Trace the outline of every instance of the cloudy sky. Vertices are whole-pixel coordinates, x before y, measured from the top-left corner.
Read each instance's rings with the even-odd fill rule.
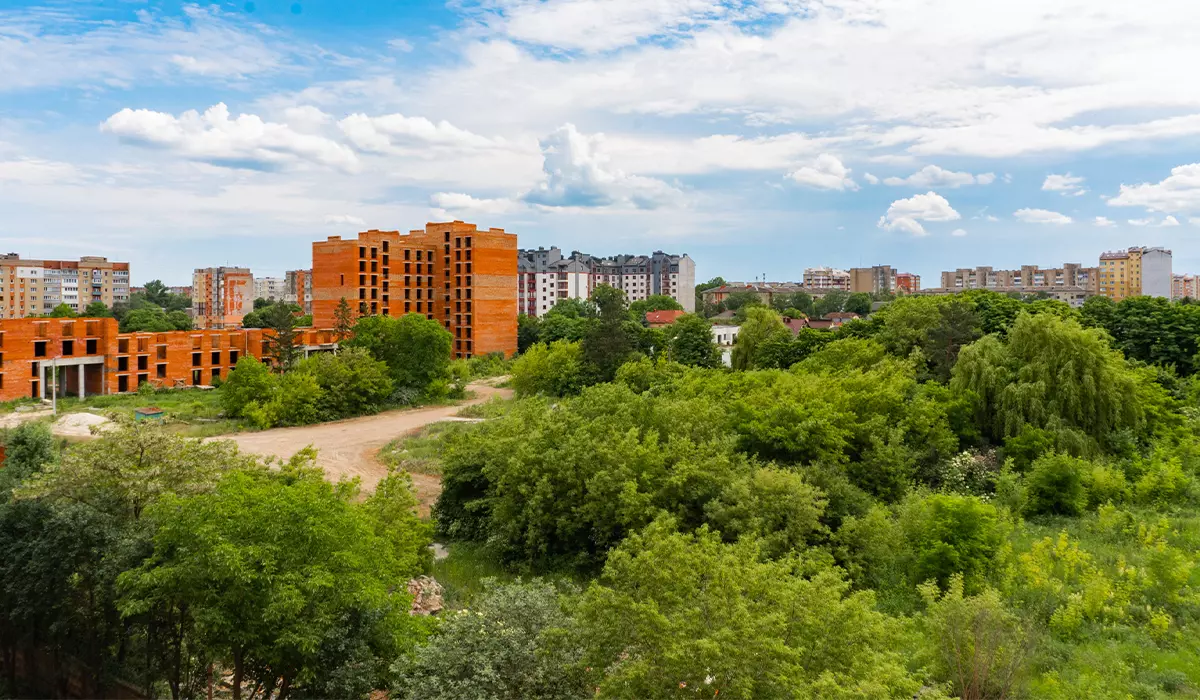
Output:
[[[1200,272],[1200,9],[1195,0],[757,0],[260,0],[203,4],[125,0],[25,3],[0,0],[0,248],[36,258],[100,254],[133,263],[133,279],[187,283],[195,266],[237,264],[267,275],[310,265],[311,241],[367,228],[408,229],[451,217],[518,232],[522,246],[555,245],[603,254],[665,250],[692,254],[700,278],[797,280],[805,266],[890,264],[923,275],[928,287],[942,268],[1090,262],[1103,250],[1140,244],[1173,247],[1176,271]]]

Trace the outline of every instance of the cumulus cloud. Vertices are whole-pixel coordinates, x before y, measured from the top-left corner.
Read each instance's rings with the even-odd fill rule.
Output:
[[[510,212],[519,206],[517,201],[507,198],[477,198],[467,194],[457,193],[440,192],[431,195],[431,202],[436,209],[441,212],[479,214],[498,214]]]
[[[958,172],[947,170],[935,165],[929,165],[905,178],[890,177],[883,180],[884,184],[892,186],[909,186],[919,188],[945,187],[952,188],[969,185],[987,185],[993,183],[996,177],[994,173],[985,173],[977,175],[967,172]]]
[[[1031,208],[1023,208],[1014,212],[1014,216],[1020,221],[1027,223],[1046,224],[1063,225],[1072,223],[1072,218],[1068,216],[1058,212],[1043,209]]]
[[[365,220],[356,216],[344,214],[332,214],[324,216],[324,223],[327,225],[340,225],[365,226]]]
[[[811,164],[801,167],[786,176],[799,184],[819,189],[843,191],[848,190],[858,190],[859,186],[850,176],[850,170],[835,156],[828,154],[821,154]]]
[[[1065,196],[1079,196],[1085,194],[1087,191],[1082,185],[1084,181],[1084,177],[1073,176],[1070,172],[1063,174],[1051,174],[1046,177],[1041,188],[1044,191],[1053,191],[1058,192]]]
[[[959,228],[952,231],[951,235],[955,237],[964,237],[968,235],[966,230],[962,229],[963,228]]]
[[[1101,227],[1111,227],[1116,225],[1116,222],[1103,216],[1096,216],[1093,220],[1094,225]]]
[[[380,154],[403,153],[406,149],[436,147],[459,149],[484,149],[494,147],[502,143],[457,127],[444,120],[435,122],[423,117],[410,117],[399,113],[372,117],[356,112],[338,122],[338,126],[352,144],[361,151]]]
[[[1118,195],[1108,200],[1110,206],[1136,206],[1163,213],[1191,213],[1200,212],[1200,163],[1194,163],[1173,168],[1170,175],[1158,183],[1144,183],[1136,185],[1121,185]]]
[[[301,133],[284,124],[268,122],[253,114],[242,114],[232,119],[226,104],[218,103],[201,114],[194,110],[187,111],[178,116],[150,110],[125,108],[109,117],[101,126],[102,131],[116,135],[121,141],[129,144],[165,150],[189,159],[223,167],[271,170],[306,164],[328,167],[346,171],[354,171],[359,162],[351,149],[323,136]]]
[[[1175,227],[1181,224],[1174,216],[1169,215],[1160,220],[1153,217],[1149,217],[1138,219],[1129,219],[1128,223],[1134,226],[1141,227]]]
[[[935,192],[931,191],[924,194],[919,194],[910,198],[897,200],[890,205],[885,215],[881,217],[877,225],[883,229],[904,231],[916,236],[928,235],[920,221],[939,222],[957,220],[962,217],[945,198]]]
[[[76,167],[68,163],[32,158],[20,158],[13,160],[0,160],[0,182],[9,182],[27,184],[48,184],[78,181],[82,175]]]
[[[875,185],[879,184],[880,180],[878,177],[868,172],[869,173],[864,173],[864,180],[870,184]]]
[[[544,162],[544,180],[522,196],[523,202],[544,207],[603,207],[612,206],[651,209],[680,204],[685,200],[682,191],[664,181],[653,178],[627,174],[611,166],[604,150],[604,138],[602,134],[584,135],[573,124],[567,123],[540,141]]]

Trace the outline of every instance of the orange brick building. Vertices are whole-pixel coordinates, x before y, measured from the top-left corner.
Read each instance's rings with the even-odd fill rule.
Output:
[[[408,232],[371,230],[358,234],[357,240],[344,240],[338,235],[313,244],[312,292],[313,325],[321,329],[335,326],[334,311],[343,297],[356,315],[401,315],[414,312],[439,321],[454,336],[453,351],[456,359],[496,352],[515,354],[517,326],[517,236],[498,229],[479,230],[475,225],[456,221],[445,223],[428,223],[425,229]]]
[[[23,398],[48,398],[55,389],[62,395],[80,396],[135,391],[144,381],[159,387],[209,386],[214,378],[226,379],[240,357],[247,354],[260,358],[264,355],[263,329],[173,331],[161,333],[119,333],[116,320],[110,318],[28,319],[0,320],[0,402]],[[335,340],[332,331],[301,330],[298,340],[306,352],[333,349]],[[58,368],[58,381],[53,380],[53,368]]]
[[[255,294],[253,276],[249,268],[217,267],[196,269],[193,274],[192,296],[194,325],[198,328],[211,329],[236,328],[240,326],[244,316],[252,311]]]

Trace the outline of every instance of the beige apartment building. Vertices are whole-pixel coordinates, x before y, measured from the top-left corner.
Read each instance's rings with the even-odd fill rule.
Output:
[[[890,265],[877,265],[872,267],[856,268],[850,268],[849,273],[850,284],[849,291],[853,293],[865,293],[872,294],[889,293],[893,294],[912,293],[920,289],[920,276],[911,273],[899,272]]]
[[[1173,293],[1172,251],[1159,247],[1132,247],[1125,250],[1103,252],[1099,261],[1099,293],[1118,302],[1127,297],[1142,295],[1171,298]]]
[[[196,329],[220,329],[240,327],[243,317],[252,311],[255,294],[254,277],[249,269],[233,267],[197,268],[193,274],[192,312]]]
[[[822,290],[835,290],[850,291],[852,282],[850,271],[822,266],[806,268],[803,273],[803,283],[806,288]]]
[[[110,308],[115,304],[128,302],[130,293],[129,263],[111,262],[100,256],[85,256],[76,261],[36,260],[22,259],[16,252],[0,256],[0,318],[20,318],[48,313],[61,304],[65,304],[77,313],[82,313],[90,303],[100,301]]]
[[[1197,299],[1197,276],[1190,274],[1172,274],[1172,299],[1175,300],[1186,298]]]
[[[1077,263],[1065,263],[1061,268],[1041,268],[1035,265],[1023,265],[1018,269],[1006,270],[983,266],[975,268],[961,268],[954,271],[942,271],[941,276],[941,288],[962,290],[977,289],[1010,290],[1021,291],[1027,289],[1031,291],[1067,287],[1081,289],[1091,294],[1096,294],[1098,289],[1099,268],[1083,266]]]

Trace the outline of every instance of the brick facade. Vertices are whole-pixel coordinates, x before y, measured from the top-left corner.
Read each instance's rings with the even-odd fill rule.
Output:
[[[261,359],[264,353],[264,330],[258,329],[172,331],[161,333],[118,333],[118,323],[112,318],[32,319],[0,320],[0,401],[51,396],[52,389],[50,368],[57,364],[59,377],[58,388],[60,395],[80,395],[80,378],[87,395],[134,392],[143,381],[163,388],[210,385],[214,377],[225,379],[240,357],[247,354]],[[311,348],[331,348],[334,340],[332,331],[302,330],[298,343]]]
[[[343,240],[339,235],[313,243],[312,306],[315,327],[327,328],[335,325],[334,313],[341,299],[345,298],[355,316],[417,313],[438,321],[454,336],[453,357],[464,358],[496,352],[512,355],[516,350],[517,300],[517,237],[500,229],[479,230],[475,225],[456,221],[444,223],[428,223],[425,229],[407,232],[371,230],[359,233],[357,239]]]

